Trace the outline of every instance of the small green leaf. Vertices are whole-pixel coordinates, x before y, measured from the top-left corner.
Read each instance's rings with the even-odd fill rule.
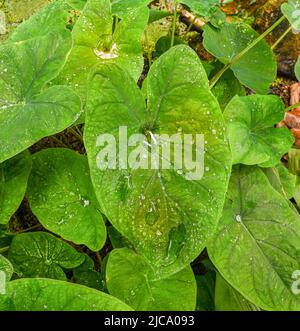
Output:
[[[88,163],[87,158],[71,150],[58,148],[48,149],[33,155],[33,167],[29,182],[28,193],[29,201],[33,212],[45,228],[69,241],[71,241],[79,245],[85,245],[94,251],[98,251],[104,246],[106,239],[106,230],[98,202],[96,198],[90,178]]]
[[[243,23],[224,23],[221,28],[217,29],[207,24],[204,28],[204,47],[221,62],[226,65],[231,65],[230,67],[240,82],[260,94],[267,94],[271,83],[275,80],[277,72],[277,66],[275,57],[267,43],[263,40],[251,49],[235,63],[231,64],[231,61],[239,54],[247,48],[255,39],[259,37],[259,34],[249,26]]]
[[[0,273],[3,272],[5,273],[5,281],[9,281],[11,278],[13,274],[13,267],[10,261],[2,255],[0,253]],[[0,281],[1,283],[1,274],[0,276]],[[2,294],[0,290],[0,295]],[[0,283],[0,288],[1,288],[1,284]]]
[[[78,253],[76,250],[66,243],[50,234],[45,232],[31,232],[17,235],[13,240],[9,250],[9,259],[13,265],[16,273],[23,277],[38,278],[50,278],[62,280],[66,280],[66,276],[62,268],[71,269],[76,267],[83,263],[85,258],[83,254]]]
[[[129,306],[115,298],[102,292],[90,288],[61,281],[46,279],[22,279],[7,283],[7,293],[4,295],[0,295],[0,311],[128,311],[132,310]]]
[[[233,98],[226,108],[224,114],[225,119],[227,123],[228,133],[232,151],[234,164],[254,165],[258,164],[263,167],[274,167],[279,163],[282,156],[289,151],[294,142],[294,138],[288,129],[284,128],[275,128],[274,126],[282,120],[284,116],[284,105],[278,96],[268,96],[252,95],[245,97],[238,97]]]
[[[87,114],[84,140],[88,155],[92,179],[101,208],[112,225],[133,244],[136,250],[147,259],[159,273],[171,274],[180,270],[196,258],[203,249],[214,230],[222,209],[231,166],[231,156],[227,139],[225,135],[225,124],[219,107],[209,88],[206,74],[196,53],[187,46],[181,45],[174,47],[159,58],[152,66],[147,80],[148,102],[147,111],[142,94],[131,77],[122,69],[117,66],[99,66],[90,85],[87,106]],[[98,155],[102,150],[97,141],[100,134],[112,134],[116,141],[116,150],[119,150],[119,127],[128,127],[128,137],[142,132],[154,134],[172,136],[181,130],[182,134],[203,134],[206,142],[204,160],[205,170],[200,161],[198,174],[204,174],[201,180],[188,180],[188,170],[184,168],[182,172],[172,167],[168,169],[143,169],[132,167],[123,170],[119,168],[119,157],[115,169],[100,170],[97,161]],[[137,148],[130,146],[128,150],[128,155]]]
[[[26,151],[0,164],[0,224],[7,224],[13,215],[20,205],[24,197],[26,191],[28,178],[31,170],[31,155]]]
[[[268,178],[270,183],[273,187],[276,190],[281,194],[287,199],[291,199],[294,195],[296,187],[296,183],[297,177],[289,172],[287,168],[282,164],[281,163],[276,166],[277,167],[264,169],[264,173],[266,174]]]
[[[251,303],[247,300],[237,291],[232,287],[217,273],[216,281],[215,298],[215,303],[216,311],[259,311],[260,308]]]
[[[283,3],[281,7],[282,12],[289,21],[295,31],[300,32],[300,1],[298,0],[288,0],[288,3]]]
[[[127,248],[115,250],[110,253],[106,268],[106,282],[109,293],[123,301],[130,306],[137,310],[148,311],[190,311],[195,310],[196,300],[196,281],[191,267],[188,267],[173,275],[162,279],[157,279],[151,267],[143,258]]]
[[[71,37],[68,31],[63,31],[59,33],[51,33],[45,36],[14,43],[3,44],[0,48],[0,92],[1,96],[0,103],[0,163],[16,155],[43,138],[62,131],[76,121],[81,112],[81,104],[79,99],[69,88],[62,86],[53,86],[44,90],[45,85],[57,75],[62,68],[72,44]]]
[[[85,255],[85,262],[73,270],[73,280],[78,284],[79,284],[92,288],[100,290],[103,288],[103,283],[101,273],[94,270],[95,269],[94,262],[88,255]]]
[[[209,256],[220,273],[230,285],[236,289],[248,300],[264,310],[300,310],[300,299],[292,289],[295,281],[293,277],[295,271],[300,270],[300,220],[299,216],[286,199],[272,187],[267,178],[259,167],[251,167],[239,166],[234,169],[228,191],[224,209],[216,234],[208,246]]]

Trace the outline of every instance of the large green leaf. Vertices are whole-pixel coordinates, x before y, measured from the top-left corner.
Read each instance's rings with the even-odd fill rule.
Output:
[[[114,23],[110,0],[89,0],[86,5],[72,32],[74,41],[74,45],[66,66],[58,79],[59,83],[68,84],[77,91],[84,101],[86,96],[88,80],[91,69],[100,63],[117,63],[128,70],[137,82],[142,72],[144,63],[142,51],[141,40],[143,33],[148,21],[149,13],[147,6],[141,7],[134,6],[128,8],[127,12],[118,23]]]
[[[276,59],[270,48],[265,41],[261,41],[251,49],[235,63],[230,66],[234,73],[241,83],[261,94],[267,94],[269,87],[276,77],[277,71]],[[209,25],[204,26],[204,47],[219,60],[226,65],[232,64],[230,62],[260,35],[249,26],[243,23],[225,23],[219,30]]]
[[[259,311],[260,309],[256,306],[247,300],[237,291],[232,287],[217,273],[216,279],[215,300],[215,305],[216,311]]]
[[[125,71],[116,66],[100,66],[96,72],[89,90],[87,107],[88,111],[84,139],[88,154],[92,179],[99,202],[103,211],[115,228],[133,243],[137,251],[146,257],[159,273],[173,273],[183,268],[196,257],[204,248],[208,239],[214,231],[222,209],[231,166],[231,158],[228,142],[225,136],[225,124],[219,107],[209,88],[206,74],[197,55],[188,46],[176,46],[157,60],[151,68],[148,78],[148,111],[145,110],[145,103],[141,92]],[[99,135],[109,133],[119,141],[119,126],[128,127],[128,136],[142,132],[153,137],[157,134],[175,135],[179,130],[183,134],[203,134],[205,139],[204,170],[200,161],[198,165],[204,172],[203,178],[199,180],[187,180],[189,171],[185,168],[181,171],[174,169],[143,169],[132,167],[123,171],[124,164],[119,162],[117,157],[117,169],[100,170],[97,163],[99,151],[103,152],[98,142]],[[141,142],[140,153],[145,155],[147,151],[146,143]],[[137,148],[129,147],[128,154]],[[122,147],[117,142],[117,149]],[[173,163],[169,157],[168,162]]]
[[[5,275],[5,281],[6,281],[10,280],[13,274],[13,267],[10,261],[2,255],[0,253],[0,283],[1,281],[1,273],[2,271]],[[1,283],[0,286],[1,288]],[[1,296],[1,291],[0,294]]]
[[[62,86],[54,86],[42,91],[44,86],[58,74],[64,64],[72,43],[70,34],[66,30],[59,33],[52,33],[45,36],[32,39],[22,42],[10,43],[0,46],[0,128],[0,163],[16,155],[44,137],[60,132],[77,120],[81,110],[80,100],[69,88]]]
[[[237,97],[233,98],[226,108],[224,114],[227,123],[229,139],[232,151],[234,164],[242,163],[248,165],[254,165],[258,164],[264,167],[272,167],[277,165],[284,154],[287,153],[294,143],[294,138],[288,129],[284,128],[275,128],[274,125],[282,120],[284,116],[284,105],[278,96],[268,96],[252,95],[245,97]]]
[[[295,31],[300,32],[300,1],[298,0],[288,0],[288,3],[284,3],[282,4],[281,9],[283,13],[289,21]]]
[[[26,190],[28,178],[31,168],[31,158],[29,153],[26,151],[15,157],[4,162],[0,164],[0,224],[7,224],[12,216],[18,208],[22,201],[24,197]]]
[[[0,311],[129,311],[132,309],[124,303],[113,297],[99,291],[79,285],[72,284],[67,282],[47,279],[22,279],[7,283],[6,295],[0,295]]]
[[[146,262],[144,258],[127,248],[114,250],[110,253],[106,268],[106,282],[109,293],[123,301],[136,310],[155,311],[190,311],[195,310],[197,289],[195,278],[190,266],[173,275],[163,279],[157,279],[150,265]]]
[[[9,259],[13,265],[16,273],[23,277],[29,277],[36,278],[40,277],[66,280],[66,276],[62,268],[71,269],[76,267],[83,263],[85,258],[83,254],[78,253],[76,250],[66,243],[50,234],[45,232],[31,232],[17,235],[13,240],[9,250]]]
[[[80,245],[83,244],[95,251],[99,251],[105,243],[106,239],[106,229],[93,188],[90,178],[88,163],[87,158],[71,150],[56,148],[52,148],[38,153],[33,156],[33,167],[29,182],[28,193],[29,201],[33,212],[45,228],[54,233],[59,235],[65,239]]]
[[[209,255],[214,264],[225,279],[247,299],[264,310],[300,310],[300,299],[292,292],[293,278],[293,273],[300,268],[300,221],[299,216],[290,206],[288,201],[270,185],[269,181],[260,168],[253,167],[237,166],[233,172],[222,217],[215,236],[208,247]]]
[[[35,14],[21,24],[17,27],[9,38],[7,42],[18,42],[23,41],[34,38],[44,36],[50,33],[57,32],[64,30],[67,22],[67,12],[64,8],[63,4],[63,0],[56,0],[55,2],[51,3],[43,8]]]

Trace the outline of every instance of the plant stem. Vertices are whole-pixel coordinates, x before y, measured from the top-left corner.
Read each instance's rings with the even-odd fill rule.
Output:
[[[281,36],[272,46],[271,49],[274,50],[282,41],[289,33],[292,29],[292,26],[290,26]]]
[[[101,268],[102,263],[102,259],[100,253],[98,252],[96,252],[96,255],[100,266]]]
[[[285,16],[283,16],[279,19],[269,28],[262,34],[251,43],[242,51],[235,56],[229,63],[224,66],[224,68],[213,77],[210,83],[210,88],[213,88],[218,81],[222,76],[231,66],[235,64],[246,54],[261,41],[269,34],[286,19]]]
[[[16,232],[19,234],[31,231],[32,230],[34,230],[42,226],[40,224],[36,224],[38,225],[35,225],[26,229]]]
[[[76,130],[77,129],[69,128],[69,131],[81,141],[82,141],[83,138],[82,137]]]
[[[0,254],[7,252],[9,250],[9,246],[1,248],[0,249]]]
[[[285,109],[285,113],[286,112],[290,111],[298,107],[300,107],[300,102],[297,103]]]
[[[175,36],[176,27],[177,17],[177,4],[175,1],[174,7],[175,5],[174,12],[173,21],[172,32],[171,43],[170,47],[172,48],[174,46]]]

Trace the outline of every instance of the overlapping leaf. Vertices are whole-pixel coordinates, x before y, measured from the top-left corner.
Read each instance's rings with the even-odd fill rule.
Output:
[[[7,224],[12,216],[18,208],[22,201],[24,197],[26,190],[29,174],[31,170],[31,158],[29,153],[26,151],[15,157],[0,164],[0,224]]]
[[[276,59],[270,48],[265,41],[261,41],[235,62],[231,63],[235,57],[247,48],[259,35],[256,31],[246,24],[242,23],[225,23],[218,29],[217,29],[207,24],[204,28],[204,47],[219,60],[226,65],[229,65],[240,82],[260,94],[267,94],[271,84],[275,79],[277,71]]]
[[[4,295],[0,295],[0,311],[128,311],[132,310],[129,306],[115,298],[99,291],[79,285],[72,284],[67,282],[47,279],[22,279],[7,283],[7,293]]]
[[[104,245],[106,238],[106,230],[97,200],[95,196],[90,177],[87,158],[78,154],[72,150],[56,148],[42,151],[33,156],[33,167],[29,182],[28,195],[32,210],[44,227],[50,231],[59,235],[68,240],[80,245],[83,244],[95,251],[99,251]]]
[[[300,32],[300,1],[298,0],[288,0],[288,2],[282,4],[281,9],[283,13],[289,21],[295,31]]]
[[[225,132],[224,122],[219,106],[209,90],[207,76],[197,55],[187,46],[176,46],[157,60],[151,68],[148,78],[148,113],[146,109],[142,94],[125,71],[116,66],[102,66],[97,69],[90,87],[87,106],[88,112],[85,133],[85,145],[87,149],[94,187],[102,209],[114,227],[132,242],[138,252],[148,259],[158,272],[173,273],[183,268],[197,256],[204,248],[208,239],[213,233],[221,211],[231,165],[231,157]],[[189,134],[204,134],[205,142],[205,170],[199,161],[200,173],[204,172],[202,180],[187,180],[189,171],[185,168],[177,172],[172,166],[170,170],[132,168],[120,170],[119,155],[117,155],[116,169],[100,170],[97,163],[99,152],[103,152],[97,141],[101,134],[111,133],[116,138],[118,151],[119,145],[119,126],[127,126],[129,138],[132,134],[144,132],[149,135],[160,134],[174,135],[179,132]],[[141,154],[146,153],[147,147],[141,147]],[[128,155],[136,148],[128,147]]]
[[[270,185],[269,181],[260,168],[239,166],[234,169],[228,191],[222,218],[221,219],[215,236],[208,247],[209,255],[214,264],[225,279],[247,299],[264,310],[300,310],[300,300],[292,290],[294,281],[293,276],[294,272],[300,269],[300,222],[299,215],[290,206],[288,201]]]
[[[45,36],[14,43],[10,43],[0,46],[0,159],[0,163],[21,152],[42,138],[60,132],[77,120],[81,110],[80,100],[69,88],[62,86],[54,86],[44,90],[45,85],[57,75],[62,68],[72,44],[70,33],[64,30],[58,33],[50,33]]]
[[[74,248],[50,234],[45,232],[31,232],[17,235],[13,240],[9,250],[9,259],[13,265],[16,273],[23,277],[29,277],[36,278],[40,277],[45,278],[50,278],[62,280],[66,280],[66,276],[62,268],[71,269],[76,267],[83,263],[85,258],[83,254],[78,253]]]
[[[195,310],[196,302],[196,281],[191,267],[188,267],[181,271],[169,277],[162,279],[157,279],[151,267],[143,258],[127,248],[114,250],[110,253],[106,268],[106,283],[110,294],[118,298],[136,310],[155,311],[190,311]]]
[[[74,45],[66,66],[58,79],[59,83],[68,84],[77,91],[84,101],[86,97],[88,79],[91,69],[96,65],[104,62],[113,63],[117,63],[128,70],[137,82],[142,72],[144,63],[141,44],[141,39],[145,28],[148,21],[149,13],[147,6],[138,6],[129,7],[126,12],[121,21],[116,18],[114,22],[110,0],[89,0],[86,5],[72,32],[74,41]]]
[[[253,95],[245,97],[235,97],[228,105],[225,110],[224,114],[227,124],[229,139],[232,151],[234,164],[239,164],[254,165],[258,164],[263,167],[273,167],[277,165],[284,154],[287,153],[294,143],[294,139],[289,130],[285,128],[276,128],[273,126],[281,121],[284,116],[284,105],[278,96],[267,96]]]

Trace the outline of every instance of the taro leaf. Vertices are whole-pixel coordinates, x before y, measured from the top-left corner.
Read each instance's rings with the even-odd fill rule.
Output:
[[[264,169],[264,172],[268,178],[270,183],[273,187],[276,190],[280,193],[287,199],[291,199],[294,195],[296,187],[296,181],[297,177],[289,172],[287,168],[282,164],[281,163],[276,166],[277,167]]]
[[[7,291],[6,295],[0,295],[0,311],[129,311],[132,309],[126,305],[126,304],[111,296],[99,291],[80,285],[73,284],[62,281],[47,279],[22,279],[9,282],[7,284]]]
[[[102,281],[101,273],[94,270],[94,261],[87,255],[85,255],[85,262],[73,270],[73,280],[78,284],[79,284],[92,288],[96,289],[101,290],[103,286]]]
[[[10,261],[2,255],[0,253],[0,296],[1,294],[1,273],[2,271],[5,275],[5,281],[6,281],[10,280],[13,274],[13,267]]]
[[[204,47],[219,60],[226,65],[229,65],[240,82],[260,94],[267,94],[269,87],[276,77],[277,71],[276,59],[270,48],[265,41],[261,41],[237,61],[234,63],[231,61],[260,35],[249,26],[243,23],[225,23],[219,30],[207,24],[204,28]]]
[[[299,82],[300,80],[300,57],[299,55],[295,68],[295,73],[298,80]]]
[[[109,256],[106,268],[106,282],[109,293],[118,298],[133,308],[140,311],[190,311],[195,310],[196,302],[196,295],[197,291],[195,277],[190,266],[173,275],[162,279],[157,279],[150,265],[141,256],[126,248],[113,250]]]
[[[209,270],[205,275],[198,275],[196,276],[197,286],[197,300],[196,311],[214,311],[215,309],[214,299],[215,293],[215,272]]]
[[[236,95],[241,96],[245,96],[246,94],[245,88],[242,86],[231,70],[226,71],[224,74],[215,86],[213,87],[212,92],[216,98],[217,98],[221,108],[224,112],[224,110],[228,104]]]
[[[62,1],[57,0],[57,1],[46,6],[17,27],[9,38],[8,42],[18,42],[23,41],[37,37],[45,36],[51,32],[60,32],[65,29],[67,21],[67,12],[63,6]]]
[[[179,271],[200,254],[214,230],[222,209],[231,166],[231,155],[225,133],[224,121],[219,107],[209,88],[206,74],[196,53],[186,46],[181,45],[174,47],[159,58],[152,66],[147,80],[148,88],[148,112],[145,111],[145,105],[142,94],[133,81],[124,70],[117,66],[100,66],[94,76],[89,91],[87,107],[88,112],[84,139],[88,154],[92,179],[99,202],[103,211],[115,228],[132,242],[136,250],[146,258],[158,272],[167,274]],[[179,132],[183,134],[204,134],[205,141],[204,172],[202,161],[198,163],[198,174],[203,176],[201,180],[190,180],[188,170],[184,167],[181,173],[171,164],[170,169],[144,169],[130,166],[125,170],[126,164],[117,160],[116,169],[102,170],[98,166],[98,154],[105,153],[101,146],[102,134],[111,134],[119,140],[119,127],[128,127],[128,136],[142,132],[148,133],[148,138],[141,136],[139,156],[147,155],[148,150],[145,142],[150,136],[166,134],[171,136]],[[132,154],[138,148],[128,147],[128,155],[137,160]],[[166,162],[173,163],[170,157]],[[180,151],[182,147],[175,144]]]
[[[96,65],[100,63],[117,63],[128,70],[137,82],[142,72],[144,63],[142,51],[141,39],[149,17],[149,12],[147,7],[133,7],[127,10],[127,14],[119,21],[113,31],[113,24],[114,22],[111,7],[110,0],[89,0],[74,27],[72,32],[74,41],[74,45],[67,63],[63,71],[58,79],[59,83],[68,84],[77,91],[84,101],[86,97],[88,79],[91,69]]]
[[[23,277],[38,278],[50,278],[62,280],[66,280],[66,276],[62,268],[69,269],[75,268],[84,262],[84,255],[77,252],[76,250],[66,243],[50,234],[45,232],[31,232],[17,235],[13,240],[9,250],[9,259],[13,265],[16,273]]]
[[[226,108],[224,114],[225,119],[227,123],[228,133],[232,151],[234,164],[239,164],[254,165],[258,164],[263,167],[271,167],[275,166],[279,163],[282,156],[289,151],[294,142],[294,138],[288,129],[284,128],[275,128],[274,125],[280,122],[284,116],[284,106],[280,98],[276,96],[270,96],[252,95],[250,96],[233,98]]]
[[[90,178],[88,163],[87,158],[71,150],[59,148],[52,148],[38,153],[33,156],[33,166],[32,173],[29,180],[28,195],[31,207],[33,212],[45,228],[50,231],[61,236],[66,240],[71,241],[79,245],[83,244],[94,251],[98,251],[104,246],[106,238],[106,229],[93,188]]]
[[[41,92],[46,83],[54,78],[62,68],[72,44],[69,32],[63,31],[59,33],[51,33],[44,37],[35,38],[22,42],[3,44],[0,48],[0,142],[0,163],[14,156],[32,145],[44,137],[60,132],[77,120],[81,110],[80,99],[69,88],[62,86],[54,86]]]
[[[226,281],[237,290],[248,300],[265,310],[300,310],[300,299],[292,293],[293,273],[300,268],[300,221],[299,216],[290,205],[288,201],[271,186],[267,178],[259,167],[251,167],[239,166],[234,169],[228,191],[224,209],[216,234],[208,246],[209,255],[212,261]]]
[[[215,305],[216,311],[258,311],[261,309],[247,300],[237,291],[232,287],[217,273],[216,279],[215,300]]]
[[[283,3],[281,7],[282,12],[289,21],[295,31],[299,33],[300,31],[300,1],[298,0],[289,0],[288,3]]]
[[[22,201],[24,197],[26,190],[28,178],[31,170],[31,155],[26,151],[0,164],[0,224],[7,224],[12,216],[18,208]]]

